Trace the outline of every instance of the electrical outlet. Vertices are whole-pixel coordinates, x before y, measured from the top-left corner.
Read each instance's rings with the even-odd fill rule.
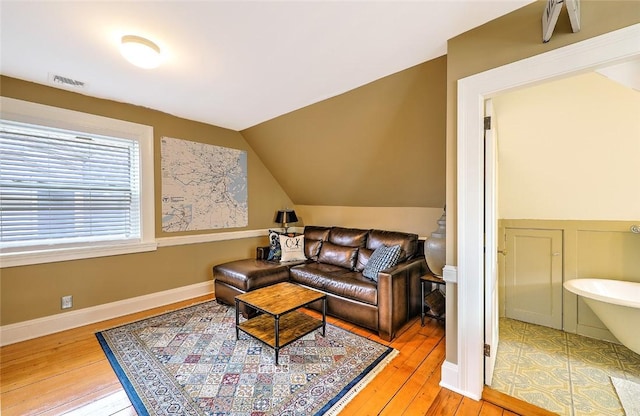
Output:
[[[73,304],[72,294],[67,296],[63,296],[61,299],[61,308],[64,309],[72,308]]]

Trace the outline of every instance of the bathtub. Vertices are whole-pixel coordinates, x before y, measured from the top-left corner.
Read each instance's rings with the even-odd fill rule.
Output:
[[[563,286],[569,291],[583,297],[587,304],[615,337],[624,345],[636,353],[640,355],[640,337],[638,333],[640,321],[640,282],[603,279],[582,279],[567,280]]]

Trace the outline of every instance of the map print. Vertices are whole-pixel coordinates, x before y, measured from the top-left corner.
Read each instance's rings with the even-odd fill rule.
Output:
[[[171,232],[225,228],[244,227],[248,225],[247,184],[247,152],[240,150],[167,137],[161,137],[162,207],[162,231]]]

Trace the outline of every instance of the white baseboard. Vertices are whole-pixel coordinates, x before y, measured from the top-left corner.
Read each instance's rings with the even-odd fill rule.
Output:
[[[443,279],[448,283],[457,284],[457,267],[455,266],[449,265],[445,265],[443,269]]]
[[[0,327],[0,346],[7,345],[26,340],[98,322],[137,312],[154,308],[208,294],[213,293],[213,280],[191,285],[114,302],[67,312],[13,324],[5,325]]]
[[[460,386],[460,382],[458,365],[445,360],[442,365],[441,370],[441,380],[439,384],[442,387],[457,393],[475,400],[481,400],[481,395],[474,394],[474,393],[466,390]]]
[[[445,360],[441,367],[441,380],[439,384],[442,387],[460,394],[460,390],[458,387],[458,369],[457,365]]]

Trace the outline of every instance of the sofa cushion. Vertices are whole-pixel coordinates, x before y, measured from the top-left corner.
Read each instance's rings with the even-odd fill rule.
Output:
[[[300,235],[296,236],[280,235],[279,237],[280,241],[281,253],[281,262],[297,261],[302,260],[306,260],[304,245],[304,236]]]
[[[360,248],[358,251],[358,256],[355,269],[358,272],[362,272],[368,262],[370,257],[373,252],[374,251],[366,248]]]
[[[351,228],[333,227],[329,234],[328,241],[334,244],[342,246],[357,247],[365,247],[367,240],[367,236],[370,230],[355,229]]]
[[[315,226],[305,226],[304,231],[305,238],[310,240],[323,241],[327,241],[331,227]]]
[[[306,258],[317,262],[320,251],[322,244],[321,240],[308,239],[305,234],[304,245],[304,250]]]
[[[371,256],[362,273],[366,277],[371,279],[377,282],[378,272],[394,266],[397,264],[402,250],[400,245],[388,246],[390,247],[382,246],[375,249]]]
[[[358,253],[358,247],[350,247],[333,244],[329,242],[324,242],[321,247],[318,259],[318,262],[338,266],[350,270],[354,269]]]
[[[290,280],[294,282],[332,294],[373,305],[377,305],[377,286],[375,282],[363,277],[361,273],[346,270],[337,266],[320,263],[308,263],[303,265],[292,267],[290,270]]]
[[[403,262],[416,256],[423,253],[417,253],[418,241],[418,235],[416,234],[391,231],[375,230],[371,230],[368,237],[366,248],[374,250],[382,246],[387,246],[400,245],[402,251],[398,262]]]
[[[268,261],[251,259],[243,259],[217,265],[213,267],[213,276],[216,285],[220,282],[242,291],[250,291],[262,287],[289,280],[289,271],[287,266]],[[227,303],[233,305],[233,297],[226,299]]]
[[[326,280],[348,272],[347,270],[341,267],[329,264],[313,262],[303,264],[291,267],[289,271],[289,280],[295,283],[299,283],[319,290],[323,290]]]

